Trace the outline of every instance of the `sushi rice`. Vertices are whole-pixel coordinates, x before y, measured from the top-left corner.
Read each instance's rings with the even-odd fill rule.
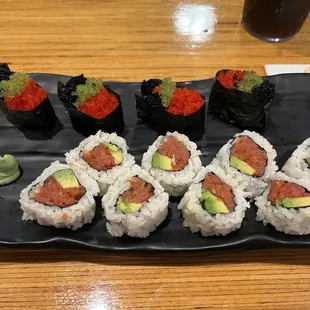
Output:
[[[169,197],[167,193],[165,193],[163,187],[147,172],[143,170],[135,164],[131,169],[129,173],[121,177],[110,187],[105,195],[102,199],[102,206],[104,210],[105,216],[108,222],[106,224],[108,232],[115,237],[120,237],[124,234],[133,237],[145,238],[163,222],[167,216],[168,210]],[[154,195],[144,204],[140,210],[133,213],[123,213],[117,206],[117,201],[120,195],[130,188],[130,183],[127,179],[134,176],[137,176],[154,187]]]
[[[221,166],[225,171],[229,178],[237,180],[238,185],[246,184],[245,190],[252,193],[251,199],[261,194],[267,186],[267,181],[274,175],[278,168],[275,159],[277,155],[276,151],[270,143],[263,137],[257,133],[246,130],[242,132],[235,135],[233,139],[230,140],[221,148],[216,157],[212,162],[212,164]],[[239,136],[246,136],[250,138],[260,147],[266,151],[267,155],[267,165],[265,169],[264,175],[261,177],[255,177],[245,174],[241,172],[235,168],[230,166],[230,150],[234,139]]]
[[[141,166],[144,170],[148,171],[154,178],[158,180],[165,190],[169,195],[174,196],[181,196],[185,193],[189,186],[201,167],[202,166],[200,158],[201,152],[197,150],[197,146],[194,142],[190,141],[186,135],[175,132],[167,132],[166,136],[159,136],[152,145],[148,148],[147,152],[143,156]],[[189,163],[183,170],[179,171],[172,171],[172,172],[152,167],[152,158],[154,154],[158,149],[162,142],[165,137],[171,135],[172,135],[176,138],[183,143],[190,153]]]
[[[224,236],[240,228],[244,217],[246,209],[250,207],[250,203],[246,201],[245,197],[248,197],[251,193],[244,192],[244,186],[238,186],[237,182],[226,175],[224,170],[220,167],[212,164],[202,168],[199,172],[178,206],[178,207],[182,212],[184,219],[183,225],[188,228],[194,233],[199,232],[205,237],[217,235],[216,236],[220,235]],[[203,208],[200,201],[202,194],[202,182],[207,174],[212,172],[228,185],[232,187],[233,192],[236,205],[235,210],[227,214],[221,214],[211,215],[205,210]]]
[[[121,137],[114,133],[111,134],[99,131],[94,135],[92,135],[82,141],[77,148],[74,149],[65,154],[66,158],[66,161],[69,165],[74,167],[82,172],[85,172],[98,183],[100,190],[99,196],[103,196],[107,191],[110,185],[114,183],[119,177],[129,172],[131,167],[135,164],[135,160],[133,156],[127,153],[128,147],[125,140]],[[107,142],[115,145],[122,150],[123,160],[121,164],[110,169],[105,171],[99,171],[91,167],[81,156],[83,149],[91,150],[103,142]]]
[[[282,171],[287,175],[291,177],[299,179],[300,178],[306,178],[310,179],[310,170],[308,165],[305,161],[306,158],[310,158],[310,138],[308,138],[301,144],[297,147],[297,149],[293,152],[291,156],[287,161],[282,168]]]
[[[91,223],[94,217],[96,205],[94,197],[98,194],[99,188],[96,182],[86,174],[73,169],[74,173],[80,184],[84,187],[86,191],[83,197],[79,201],[78,203],[69,207],[62,208],[57,206],[48,206],[41,203],[37,202],[29,197],[30,192],[37,187],[43,186],[45,180],[51,175],[57,171],[70,168],[68,165],[60,163],[57,161],[52,163],[49,167],[45,169],[41,175],[21,192],[19,202],[24,213],[22,219],[26,221],[31,220],[36,220],[40,225],[47,226],[54,226],[57,228],[67,228],[75,230],[87,223]]]
[[[255,204],[258,208],[256,220],[258,221],[262,221],[264,225],[270,224],[275,227],[276,230],[283,232],[287,234],[298,235],[304,235],[310,233],[310,206],[296,209],[292,208],[287,208],[280,206],[276,206],[272,205],[270,201],[268,201],[268,196],[271,186],[270,183],[268,187],[261,196],[255,198]],[[297,179],[291,178],[283,173],[279,172],[272,177],[270,181],[274,180],[278,180],[283,181],[292,182],[304,187],[308,191],[310,191],[310,183],[309,179]]]

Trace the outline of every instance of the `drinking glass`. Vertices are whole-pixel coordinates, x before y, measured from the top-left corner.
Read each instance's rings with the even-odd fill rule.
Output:
[[[279,42],[288,40],[294,37],[300,30],[310,12],[310,0],[245,0],[244,4],[242,20],[241,22],[243,27],[251,34],[256,37],[263,40],[273,42]]]

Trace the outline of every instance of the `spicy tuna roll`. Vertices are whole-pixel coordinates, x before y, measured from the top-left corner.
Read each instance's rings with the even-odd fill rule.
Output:
[[[221,70],[217,72],[214,83],[211,90],[209,100],[209,111],[218,116],[225,121],[233,124],[243,129],[256,130],[262,130],[266,127],[268,114],[267,113],[267,109],[275,94],[275,86],[267,78],[258,76],[254,71],[230,70]]]
[[[270,224],[276,228],[276,230],[289,234],[298,235],[310,234],[310,184],[309,179],[297,179],[291,178],[279,171],[275,176],[271,178],[268,188],[265,191],[262,196],[255,198],[255,203],[258,208],[256,220],[263,221],[264,225]]]
[[[249,194],[244,192],[242,187],[237,187],[237,182],[226,175],[224,170],[218,166],[211,165],[202,168],[182,199],[178,207],[182,212],[184,219],[183,225],[190,228],[191,232],[201,232],[202,236],[225,235],[235,230],[240,228],[244,217],[246,209],[250,207],[249,203],[244,199]]]
[[[0,108],[10,122],[14,125],[20,127],[43,129],[49,130],[53,129],[57,119],[56,115],[47,95],[47,91],[42,88],[26,73],[15,72],[11,71],[7,64],[0,64]]]
[[[69,228],[73,230],[81,227],[87,223],[91,223],[95,214],[95,202],[94,197],[99,193],[99,188],[95,181],[87,175],[72,169],[67,165],[54,162],[47,168],[43,172],[40,176],[21,192],[19,201],[23,212],[23,220],[36,220],[40,225],[47,226],[54,226],[57,228]]]
[[[246,190],[252,193],[252,198],[258,195],[260,195],[267,185],[266,182],[276,172],[278,168],[275,161],[277,154],[271,144],[263,137],[257,133],[248,131],[244,131],[238,134],[237,134],[222,147],[213,161],[214,164],[220,165],[231,178],[235,178],[239,184],[246,183]]]
[[[163,80],[157,79],[144,80],[141,85],[141,96],[136,94],[136,106],[138,118],[139,118],[156,131],[162,134],[168,131],[178,131],[182,133],[189,134],[196,133],[200,134],[204,131],[205,113],[205,99],[198,91],[181,86],[173,82],[171,78],[164,78]]]
[[[129,173],[119,178],[114,184],[110,186],[106,194],[102,199],[102,205],[107,221],[107,228],[109,233],[113,236],[120,237],[124,234],[133,237],[145,238],[163,222],[167,216],[168,210],[169,196],[164,191],[163,187],[152,177],[138,166],[134,165]]]
[[[180,196],[184,194],[201,167],[201,161],[199,156],[201,153],[198,149],[195,143],[190,141],[188,137],[177,132],[172,133],[168,132],[165,136],[159,136],[143,155],[141,167],[150,173],[164,188],[166,192],[173,196]]]
[[[114,133],[110,134],[100,131],[99,130],[96,134],[85,139],[80,143],[78,147],[65,154],[67,163],[86,173],[95,180],[96,180],[99,186],[101,196],[105,194],[109,186],[115,182],[121,175],[128,173],[135,162],[134,157],[128,153],[128,147],[124,139]]]
[[[310,180],[310,137],[303,142],[303,143],[299,145],[295,151],[293,152],[291,156],[287,161],[282,168],[282,171],[287,175],[291,177],[299,179],[300,178],[309,178]]]
[[[63,103],[69,115],[75,130],[83,135],[88,136],[95,133],[99,130],[110,132],[121,132],[124,127],[123,114],[121,102],[119,95],[112,90],[99,79],[86,78],[83,74],[72,78],[65,84],[59,81],[58,84],[58,96]]]

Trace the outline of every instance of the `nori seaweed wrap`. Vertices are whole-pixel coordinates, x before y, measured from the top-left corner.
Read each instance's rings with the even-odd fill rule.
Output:
[[[271,83],[267,78],[260,77],[254,71],[226,70],[221,70],[217,72],[214,83],[212,87],[209,99],[209,112],[219,117],[225,121],[233,124],[242,129],[261,131],[264,130],[267,124],[268,116],[267,109],[273,99],[275,92],[275,85]]]
[[[100,80],[87,78],[83,74],[73,77],[65,84],[58,80],[58,96],[63,103],[70,117],[74,129],[85,137],[95,133],[100,130],[111,133],[114,132],[119,133],[123,131],[124,127],[123,112],[120,96],[108,87]]]
[[[22,127],[32,129],[52,130],[56,123],[57,119],[56,115],[47,95],[47,92],[42,88],[30,77],[24,73],[16,73],[10,70],[9,66],[6,64],[0,64],[0,108],[10,122],[17,127]]]
[[[164,134],[168,131],[177,131],[181,133],[190,134],[196,133],[203,134],[205,121],[205,99],[198,91],[185,88],[172,82],[171,78],[166,78],[162,80],[156,79],[144,80],[141,84],[141,95],[136,94],[136,101],[137,117],[158,133]]]

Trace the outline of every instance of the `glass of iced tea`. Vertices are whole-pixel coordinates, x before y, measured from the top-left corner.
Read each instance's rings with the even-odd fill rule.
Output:
[[[279,42],[288,40],[294,37],[300,30],[310,12],[310,0],[245,0],[244,4],[242,20],[241,22],[243,27],[252,35],[260,39],[273,42]]]

